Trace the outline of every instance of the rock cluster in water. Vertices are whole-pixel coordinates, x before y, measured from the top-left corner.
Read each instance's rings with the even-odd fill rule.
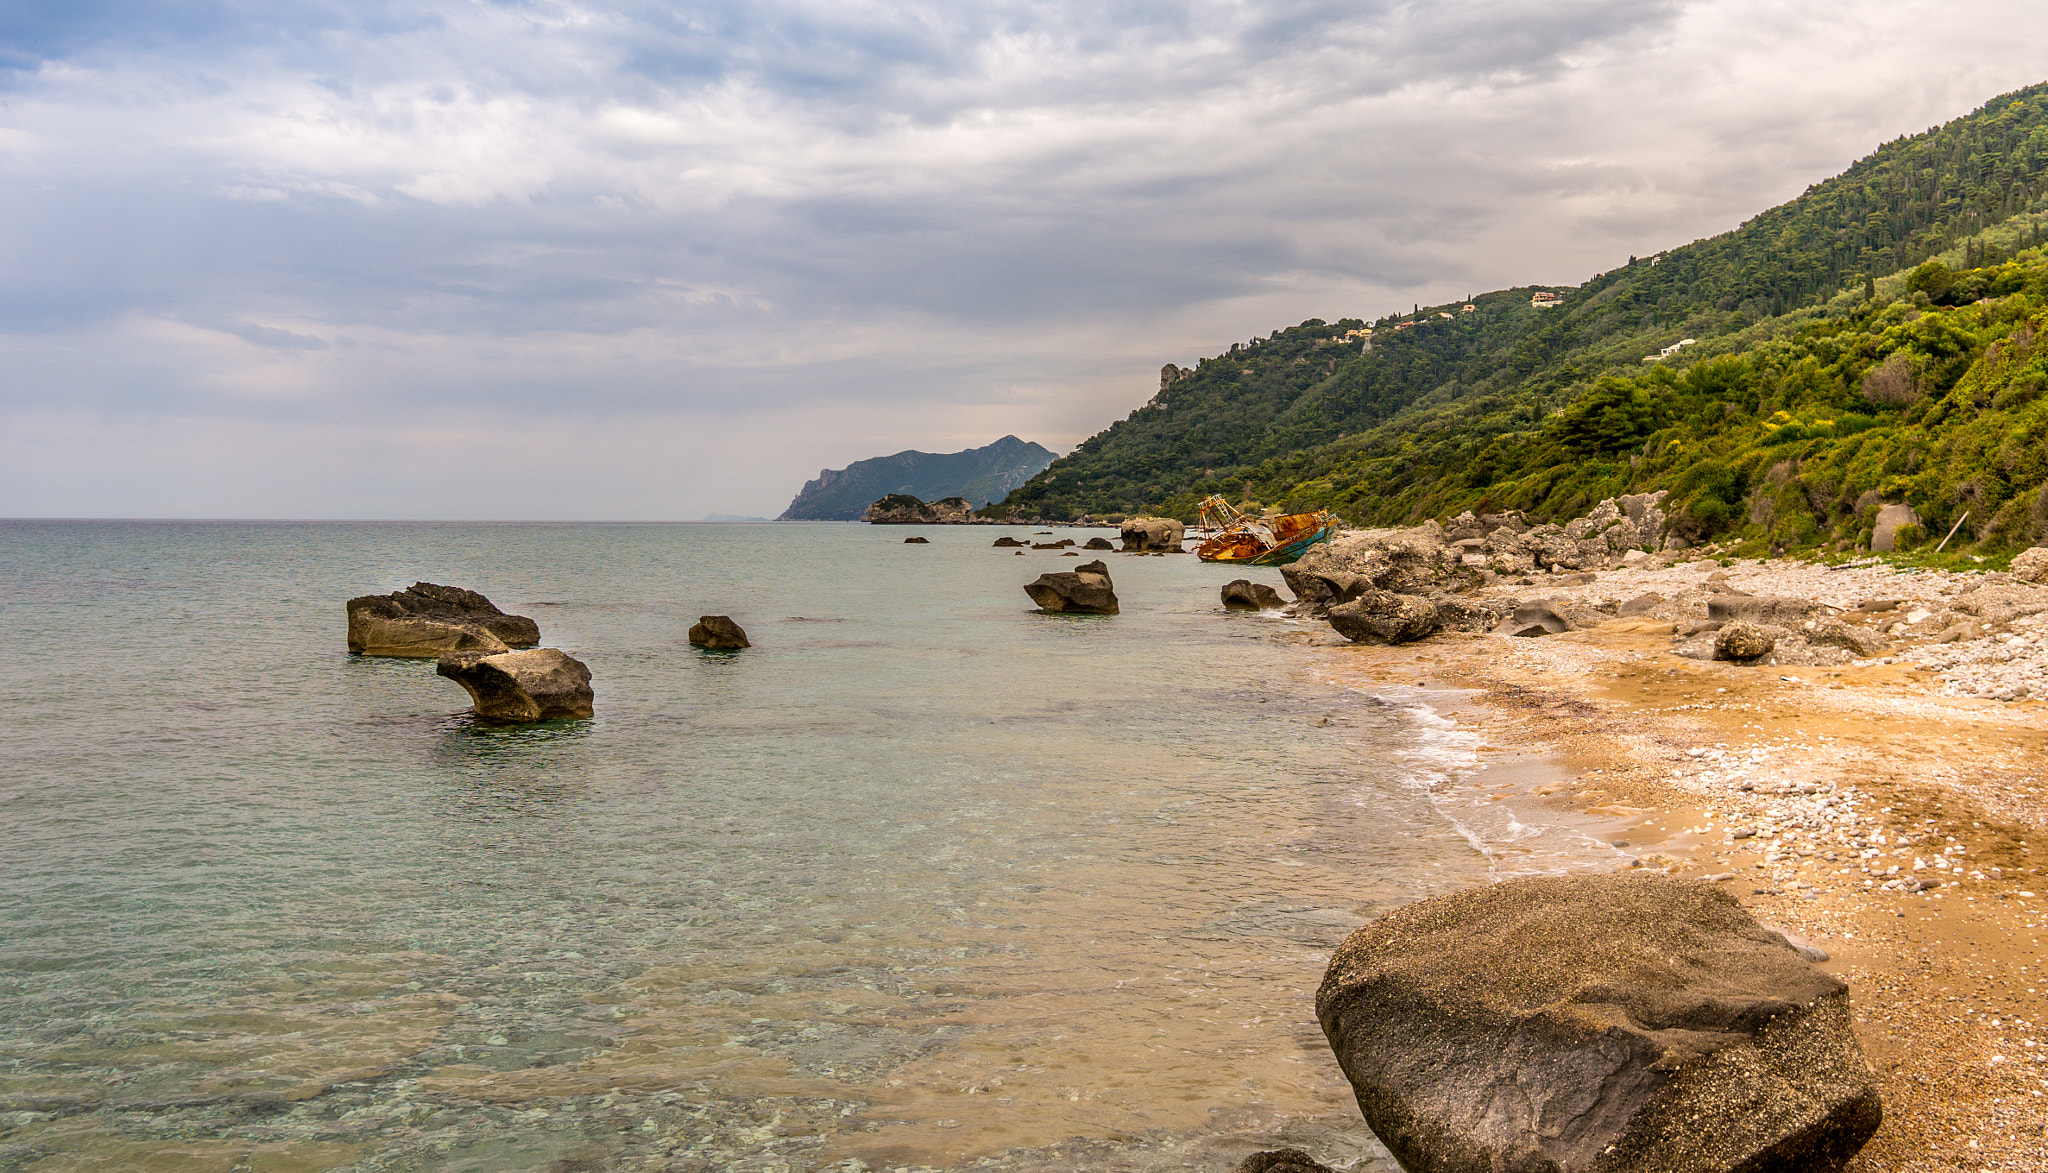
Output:
[[[981,520],[972,517],[972,505],[965,498],[954,496],[927,503],[914,496],[898,493],[883,497],[869,506],[863,520],[871,524],[973,524]]]
[[[1032,601],[1044,611],[1062,613],[1119,614],[1119,604],[1106,565],[1097,560],[1077,565],[1072,571],[1047,573],[1023,588]]]
[[[1277,609],[1283,606],[1284,602],[1276,590],[1267,584],[1238,579],[1224,585],[1220,593],[1222,604],[1229,610],[1262,610]]]
[[[1563,1173],[1704,1173],[1739,1169],[1836,1170],[1874,1133],[1883,1115],[1873,1075],[1854,1034],[1846,985],[1811,966],[1785,937],[1760,925],[1730,896],[1710,883],[1661,877],[1612,875],[1524,879],[1435,898],[1392,912],[1352,934],[1335,953],[1317,996],[1318,1017],[1369,1125],[1409,1173],[1497,1173],[1503,1169]]]
[[[347,647],[351,654],[382,657],[437,658],[437,674],[459,682],[472,695],[475,715],[487,721],[530,722],[563,717],[591,717],[593,696],[587,667],[561,650],[535,648],[541,639],[538,624],[530,618],[505,614],[482,594],[461,588],[420,582],[405,590],[387,595],[358,597],[347,601]]]

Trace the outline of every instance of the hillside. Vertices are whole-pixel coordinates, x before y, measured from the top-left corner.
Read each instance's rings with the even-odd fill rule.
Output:
[[[1189,372],[1168,369],[1159,397],[1081,445],[991,510],[1051,518],[1150,510],[1184,516],[1209,491],[1276,505],[1333,507],[1351,520],[1387,523],[1446,514],[1473,505],[1522,507],[1540,515],[1566,514],[1609,490],[1678,489],[1701,536],[1740,533],[1805,544],[1843,529],[1838,500],[1809,483],[1811,533],[1754,501],[1782,498],[1783,460],[1828,466],[1871,493],[1905,493],[1931,522],[1954,509],[1911,451],[1939,442],[1964,422],[1955,409],[1936,410],[2032,303],[2048,156],[2048,85],[2000,97],[1962,119],[1886,145],[1839,176],[1725,234],[1624,265],[1562,294],[1555,309],[1532,306],[1533,289],[1508,290],[1375,323],[1368,344],[1340,340],[1363,322],[1313,320],[1201,361]],[[1798,448],[1773,413],[1826,408],[1869,418],[1855,446],[1869,469],[1916,463],[1911,474],[1850,473],[1826,453]],[[1863,396],[1863,378],[1896,353],[1912,368],[1913,402],[1878,405]],[[1934,256],[1966,276],[1938,290],[1904,272]],[[1687,337],[1697,343],[1646,370],[1643,358]],[[1718,447],[1713,475],[1688,460],[1703,446]],[[2017,540],[2010,531],[1976,533],[1985,501],[1970,525],[1977,541]],[[1999,310],[1955,303],[1965,293],[1998,298]],[[1976,416],[1977,430],[2023,425]],[[1972,481],[1979,496],[2001,490]]]
[[[979,507],[1003,497],[1056,459],[1051,449],[1008,435],[986,446],[954,453],[936,454],[908,450],[888,456],[856,461],[843,470],[821,470],[819,477],[805,484],[778,520],[860,520],[870,504],[889,494],[905,494],[929,501],[957,495]]]

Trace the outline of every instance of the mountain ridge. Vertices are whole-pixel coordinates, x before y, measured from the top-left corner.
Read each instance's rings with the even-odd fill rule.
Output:
[[[956,496],[966,498],[976,509],[1000,499],[1052,462],[1057,454],[1042,446],[1007,434],[991,444],[954,453],[927,453],[913,449],[853,462],[843,469],[822,469],[818,477],[806,482],[777,520],[861,520],[870,504],[890,494],[905,494],[927,501]]]

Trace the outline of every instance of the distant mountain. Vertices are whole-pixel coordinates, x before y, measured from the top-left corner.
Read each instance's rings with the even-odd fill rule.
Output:
[[[841,470],[822,469],[817,479],[807,482],[778,520],[860,520],[870,504],[889,494],[906,494],[927,501],[954,496],[964,497],[977,508],[1001,498],[1049,465],[1057,456],[1051,449],[1008,435],[987,446],[955,453],[937,454],[908,450],[888,456],[858,461]]]

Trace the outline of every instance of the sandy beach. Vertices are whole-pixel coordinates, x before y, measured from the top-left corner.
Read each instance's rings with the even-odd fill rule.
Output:
[[[2007,577],[1768,561],[1701,561],[1585,575],[1549,596],[1590,606],[1660,592],[1681,612],[1711,590],[1813,598],[1869,622],[1891,645],[1876,658],[1818,665],[1743,665],[1674,655],[1674,615],[1613,619],[1588,629],[1529,639],[1455,633],[1401,646],[1333,646],[1320,650],[1328,679],[1362,689],[1420,688],[1444,717],[1479,735],[1478,767],[1453,783],[1464,801],[1509,803],[1521,824],[1577,824],[1602,838],[1586,844],[1585,869],[1651,868],[1727,884],[1759,919],[1828,954],[1823,967],[1850,983],[1863,1044],[1880,1078],[1886,1123],[1850,1168],[1867,1172],[2048,1168],[2048,1043],[2038,1028],[2048,997],[2039,941],[2048,918],[2042,775],[2048,752],[2048,704],[1987,698],[2024,694],[2038,678],[2043,616],[1996,614],[1960,629],[1947,605],[1988,586],[2010,587]]]

